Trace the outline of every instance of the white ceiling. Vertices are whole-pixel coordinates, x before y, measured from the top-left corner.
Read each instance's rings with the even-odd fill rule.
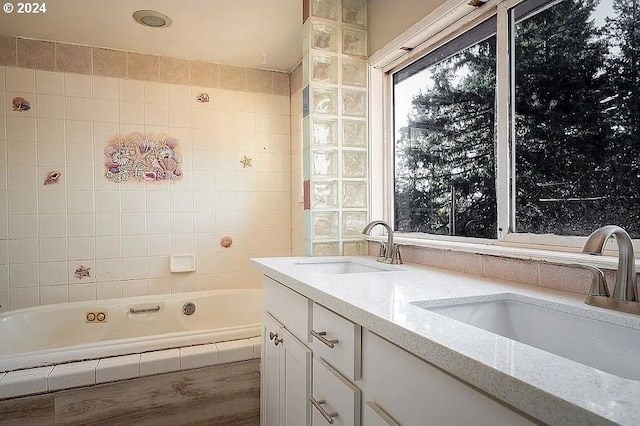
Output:
[[[118,49],[225,64],[290,72],[302,59],[302,0],[55,0],[46,3],[46,13],[37,15],[24,15],[0,13],[0,35],[32,38]],[[141,9],[152,9],[167,15],[174,21],[169,28],[146,28],[135,22],[132,17],[133,12]],[[266,54],[266,63],[262,62]]]

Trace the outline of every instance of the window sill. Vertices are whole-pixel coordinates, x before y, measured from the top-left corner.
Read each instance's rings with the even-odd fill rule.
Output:
[[[602,256],[596,256],[574,252],[508,245],[503,243],[488,244],[420,238],[416,238],[394,235],[394,242],[399,245],[455,251],[525,260],[529,260],[567,265],[579,263],[609,270],[616,270],[618,266],[618,260],[617,253],[612,252]],[[365,241],[386,242],[387,238],[383,236],[366,236]],[[635,260],[636,272],[640,267],[640,259]]]

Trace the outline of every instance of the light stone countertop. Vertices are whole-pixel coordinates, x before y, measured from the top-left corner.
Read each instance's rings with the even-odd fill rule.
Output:
[[[562,303],[565,311],[585,311],[589,317],[640,329],[640,317],[584,305],[584,296],[413,264],[387,265],[375,262],[375,257],[307,257],[303,258],[266,258],[252,259],[253,266],[269,277],[362,326],[493,396],[545,423],[555,425],[605,425],[609,424],[640,425],[640,381],[625,379],[423,309],[411,303],[418,301],[437,305],[439,300],[463,297],[491,298],[494,294],[509,293],[516,297],[534,297],[552,304]],[[308,267],[301,268],[297,263],[342,261],[348,260],[389,270],[381,273],[327,274],[314,272]]]

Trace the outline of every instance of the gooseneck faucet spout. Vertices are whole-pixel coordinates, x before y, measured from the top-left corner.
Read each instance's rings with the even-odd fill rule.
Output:
[[[364,234],[369,234],[372,228],[378,225],[384,226],[387,232],[387,243],[382,245],[380,256],[377,261],[394,264],[403,264],[400,254],[399,247],[394,243],[393,238],[393,232],[389,224],[380,220],[376,220],[378,221],[373,221],[366,225],[362,232]]]
[[[607,225],[596,230],[588,237],[586,242],[583,247],[583,253],[598,255],[602,255],[606,243],[609,238],[615,238],[618,246],[618,264],[616,280],[613,293],[612,298],[621,301],[638,301],[636,282],[635,260],[632,242],[628,234],[623,228],[613,225]]]

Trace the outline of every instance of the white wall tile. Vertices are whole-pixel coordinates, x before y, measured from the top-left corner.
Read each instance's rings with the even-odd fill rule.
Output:
[[[10,288],[9,292],[10,302],[10,309],[20,309],[39,305],[39,288],[37,287]]]
[[[122,123],[137,124],[141,125],[144,124],[145,116],[145,112],[144,103],[138,102],[129,102],[121,101],[119,106],[120,122]]]
[[[129,257],[122,259],[122,279],[124,280],[145,279],[147,276],[147,268],[146,257]]]
[[[124,213],[121,215],[122,219],[121,229],[122,235],[144,235],[146,232],[146,217],[144,213]]]
[[[65,73],[64,76],[65,96],[74,97],[90,98],[92,95],[92,77],[88,75],[84,75],[76,74]]]
[[[193,233],[193,212],[188,212],[186,213],[172,213],[170,217],[170,232],[173,234],[189,234]]]
[[[119,107],[119,103],[117,100],[97,99],[93,99],[93,108],[94,120],[98,122],[110,122],[115,123],[119,122],[120,112]]]
[[[217,343],[219,358],[219,363],[222,364],[241,361],[248,360],[253,358],[253,344],[247,339]]]
[[[149,279],[154,278],[160,278],[169,277],[170,273],[169,268],[169,256],[155,256],[150,253],[147,259],[147,271]]]
[[[65,97],[65,118],[69,120],[92,121],[93,117],[93,106],[91,98],[69,97]]]
[[[5,67],[5,90],[8,91],[18,92],[35,93],[36,84],[35,83],[35,71],[23,68]]]
[[[118,213],[100,213],[96,215],[96,235],[99,236],[120,235],[121,231],[121,215]]]
[[[42,262],[64,261],[68,259],[67,238],[47,238],[43,237],[38,239],[39,249],[39,260]]]
[[[235,93],[234,91],[215,89],[213,92],[213,97],[212,102],[215,110],[235,110]]]
[[[78,284],[70,284],[68,287],[69,298],[69,302],[75,302],[95,300],[97,299],[96,286],[96,282],[85,282]],[[87,278],[83,278],[84,281]]]
[[[91,237],[95,236],[96,225],[95,222],[96,215],[92,214],[68,214],[68,224],[69,224],[67,232],[69,237]]]
[[[65,119],[65,97],[58,95],[49,95],[39,94],[37,97],[37,105],[36,116],[41,119]]]
[[[68,283],[68,262],[64,261],[59,262],[41,262],[39,265],[39,284],[42,286],[59,286]]]
[[[48,376],[48,385],[49,391],[59,390],[82,386],[89,386],[95,384],[95,373],[99,360],[88,360],[90,361],[75,362],[67,364],[62,364],[56,365]]]
[[[8,237],[11,239],[24,239],[37,237],[38,231],[37,223],[38,224],[37,215],[8,215]]]
[[[27,117],[7,117],[6,122],[6,140],[21,141],[36,141],[36,119]]]
[[[119,98],[119,80],[116,78],[105,77],[97,76],[93,76],[92,80],[93,88],[93,96],[95,99],[118,100]]]
[[[123,297],[123,283],[118,281],[114,281],[110,282],[97,282],[97,300],[119,298]]]
[[[208,344],[206,345],[200,345],[180,348],[181,366],[181,370],[185,370],[211,366],[219,364],[218,353],[218,347],[214,344]]]
[[[47,377],[54,367],[42,367],[37,368],[8,372],[0,381],[0,398],[6,398],[45,392],[48,390],[47,385]]]
[[[168,125],[172,127],[190,127],[192,118],[191,113],[191,109],[184,106],[176,105],[170,105],[168,108]]]
[[[180,370],[180,353],[179,349],[172,349],[160,351],[148,352],[141,354],[140,361],[140,375],[143,376],[172,372]]]
[[[168,84],[164,83],[153,82],[145,81],[144,84],[144,101],[147,103],[159,104],[164,105],[168,104]]]
[[[144,121],[145,125],[160,126],[168,126],[169,123],[168,118],[168,106],[164,105],[148,104],[148,103],[144,105]]]
[[[9,240],[9,258],[12,264],[17,263],[35,263],[39,261],[38,240],[36,239],[21,239],[17,240]]]
[[[170,84],[168,86],[168,105],[184,106],[188,106],[192,103],[191,96],[191,87],[187,86]]]
[[[167,257],[170,253],[170,239],[169,235],[147,235],[147,252],[148,256],[161,256],[166,255]]]
[[[157,235],[162,234],[168,234],[170,231],[170,215],[167,213],[150,213],[146,215],[147,234]]]
[[[96,383],[101,383],[139,377],[140,373],[140,354],[135,355],[128,355],[102,359],[99,362],[96,368]]]
[[[132,236],[123,235],[121,239],[122,249],[122,254],[123,258],[138,257],[142,257],[146,256],[146,235]]]
[[[96,281],[118,281],[123,279],[122,272],[122,258],[115,258],[113,259],[96,259]]]
[[[81,260],[89,258],[91,259],[95,257],[95,252],[96,238],[92,236],[88,237],[69,237],[68,241],[69,259],[70,261],[77,260]]]
[[[68,302],[68,285],[64,285],[40,286],[40,304],[44,305],[62,303]]]
[[[26,263],[20,264],[14,263],[10,265],[9,272],[9,287],[13,288],[24,287],[35,287],[38,285],[39,277],[39,268],[37,263]]]
[[[116,191],[96,191],[96,213],[117,213],[121,211],[121,201],[120,192]]]
[[[67,226],[66,222],[67,216],[64,214],[40,214],[38,217],[38,233],[40,237],[60,237],[62,238],[67,236],[66,226]]]
[[[36,138],[38,142],[45,143],[52,143],[57,144],[64,143],[64,120],[58,119],[36,118]]]
[[[169,275],[164,277],[154,278],[148,278],[147,293],[150,295],[167,294],[171,294],[171,281]]]
[[[100,236],[95,238],[95,255],[96,259],[108,259],[119,258],[122,256],[121,249],[121,236]]]
[[[148,280],[145,279],[141,280],[127,280],[122,283],[122,297],[128,297],[143,296],[148,294],[147,288],[148,284]]]
[[[37,165],[42,166],[46,166],[54,170],[58,170],[65,167],[66,161],[65,145],[62,143],[37,143]]]

